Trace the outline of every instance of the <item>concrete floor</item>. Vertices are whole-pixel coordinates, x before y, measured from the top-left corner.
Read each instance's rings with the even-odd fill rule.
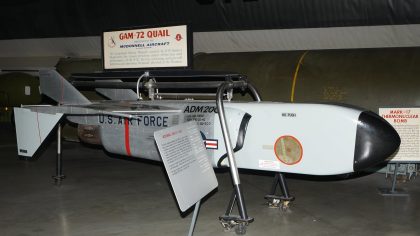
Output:
[[[0,134],[0,235],[183,235],[187,234],[192,214],[181,216],[161,165],[147,162],[129,161],[107,156],[101,149],[93,149],[77,143],[63,142],[64,173],[68,176],[60,187],[54,186],[51,178],[55,170],[55,143],[50,143],[37,161],[22,161],[17,158],[15,140],[12,130],[8,127],[1,126]],[[249,215],[256,219],[247,229],[247,235],[420,235],[420,178],[399,185],[410,193],[410,197],[382,197],[377,192],[377,187],[389,185],[382,174],[375,174],[344,180],[292,175],[288,177],[290,191],[296,198],[288,211],[266,208],[264,197],[271,185],[272,174],[243,172],[241,176],[242,184]],[[234,231],[225,233],[218,221],[218,217],[224,212],[232,190],[229,172],[217,173],[220,188],[202,204],[194,235],[235,235]]]

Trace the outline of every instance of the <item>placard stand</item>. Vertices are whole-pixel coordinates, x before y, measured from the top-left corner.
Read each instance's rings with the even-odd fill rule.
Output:
[[[154,132],[154,137],[171,184],[180,209],[183,213],[195,204],[195,208],[188,234],[192,236],[198,215],[200,206],[201,199],[217,188],[218,184],[214,171],[210,162],[199,130],[194,120]]]
[[[201,200],[199,200],[195,205],[195,207],[193,215],[190,226],[188,236],[192,236],[193,234],[194,229],[196,224],[196,221],[198,216]]]
[[[387,188],[379,188],[379,194],[383,196],[394,196],[405,197],[410,195],[405,191],[406,190],[396,188],[396,183],[398,171],[398,168],[401,163],[400,162],[396,162],[395,165],[395,167],[393,179],[391,189]]]

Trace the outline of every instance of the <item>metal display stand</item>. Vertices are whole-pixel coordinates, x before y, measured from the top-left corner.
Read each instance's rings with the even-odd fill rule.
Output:
[[[241,189],[238,168],[237,168],[232,145],[226,120],[223,101],[223,96],[227,90],[227,94],[231,94],[231,91],[235,86],[233,82],[226,82],[221,84],[217,91],[216,98],[217,108],[219,112],[218,114],[225,144],[228,158],[230,171],[232,178],[234,189],[227,209],[224,215],[219,217],[219,220],[224,228],[227,230],[229,230],[235,227],[235,232],[240,235],[246,233],[246,228],[254,219],[247,215],[246,207]],[[250,84],[246,84],[247,87],[251,92],[255,99],[255,100],[260,101],[260,97],[256,89]],[[231,215],[235,203],[237,203],[238,211],[240,216],[235,216]]]
[[[56,168],[56,174],[53,176],[51,177],[54,179],[55,183],[57,186],[61,185],[61,181],[65,178],[65,176],[62,171],[62,166],[61,143],[61,123],[58,123],[57,128],[57,149]]]
[[[420,162],[409,161],[411,162],[407,162],[403,161],[405,162],[400,162],[400,164],[398,167],[398,171],[397,173],[408,181],[409,181],[417,177],[419,169],[418,167],[419,163]],[[378,171],[377,172],[385,174],[385,178],[388,178],[388,176],[393,176],[395,169],[392,169],[396,166],[395,162],[389,162],[386,166]]]
[[[201,201],[202,200],[198,201],[195,205],[194,211],[190,226],[188,236],[192,236],[193,234],[193,233],[196,223],[199,211]]]
[[[410,195],[404,190],[402,189],[397,189],[396,186],[398,171],[398,166],[402,163],[398,162],[395,162],[395,169],[393,177],[392,185],[390,189],[388,188],[379,188],[379,194],[383,196],[392,196],[405,197]]]
[[[264,197],[268,200],[268,206],[271,208],[280,208],[285,211],[289,208],[289,206],[290,202],[294,200],[294,197],[290,196],[289,193],[288,187],[283,173],[279,172],[275,174],[275,176],[274,181],[273,181],[270,193]],[[281,190],[281,191],[283,195],[281,196],[276,195],[276,190],[278,185],[280,186]]]
[[[225,214],[219,217],[219,221],[226,230],[234,228],[237,234],[246,234],[246,228],[254,219],[248,216],[240,182],[238,170],[234,157],[234,153],[225,115],[224,104],[223,98],[226,96],[228,101],[232,100],[233,93],[233,89],[238,89],[243,92],[248,91],[253,97],[255,101],[261,101],[260,95],[255,88],[247,81],[245,76],[236,73],[188,71],[150,71],[142,82],[138,79],[142,72],[120,72],[88,74],[78,74],[72,75],[73,85],[79,87],[107,88],[130,89],[137,89],[139,97],[140,91],[148,92],[149,100],[160,99],[167,94],[159,93],[158,89],[167,89],[186,90],[185,93],[172,93],[169,95],[182,96],[180,95],[199,96],[200,93],[189,93],[190,89],[217,89],[216,98],[216,103],[218,111],[218,115],[225,144],[228,161],[233,184],[233,192]],[[204,81],[189,81],[159,82],[160,78],[165,79],[169,78],[208,79]],[[128,80],[136,79],[137,82],[118,82],[108,81],[116,78]],[[231,214],[236,203],[237,204],[239,216]],[[191,234],[195,224],[196,216],[194,216],[191,225],[190,230]],[[200,95],[211,96],[215,94],[202,93]],[[282,189],[286,189],[285,182],[283,178]],[[101,78],[101,83],[94,82],[97,78]],[[198,205],[195,210],[198,215]],[[284,195],[289,196],[287,190]]]

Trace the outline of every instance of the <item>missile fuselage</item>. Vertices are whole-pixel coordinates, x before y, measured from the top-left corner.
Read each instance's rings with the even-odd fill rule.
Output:
[[[400,139],[396,131],[383,119],[374,113],[355,108],[328,104],[302,104],[267,102],[224,102],[230,138],[235,150],[235,159],[238,167],[247,169],[317,175],[330,175],[348,173],[362,170],[384,161],[399,147]],[[192,101],[156,100],[141,102],[150,106],[165,106],[180,110],[182,112],[138,115],[131,118],[116,117],[111,115],[102,115],[83,117],[69,115],[68,119],[83,126],[93,126],[99,129],[100,142],[108,152],[139,158],[161,161],[153,136],[154,131],[189,121],[196,121],[203,137],[203,144],[207,149],[210,160],[214,167],[229,166],[228,160],[225,156],[226,151],[216,106],[215,101]]]

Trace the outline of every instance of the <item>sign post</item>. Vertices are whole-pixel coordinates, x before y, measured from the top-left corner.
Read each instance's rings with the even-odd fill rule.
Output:
[[[192,236],[193,235],[194,227],[195,229],[196,219],[197,219],[200,206],[201,200],[199,201],[195,204],[195,207],[192,219],[190,226],[190,227],[189,231],[188,236]]]
[[[201,199],[217,187],[218,183],[213,169],[208,157],[200,132],[196,123],[192,121],[154,132],[154,136],[163,162],[176,197],[180,210],[183,212],[195,204],[195,209],[190,229],[190,236],[192,234],[198,213]]]

